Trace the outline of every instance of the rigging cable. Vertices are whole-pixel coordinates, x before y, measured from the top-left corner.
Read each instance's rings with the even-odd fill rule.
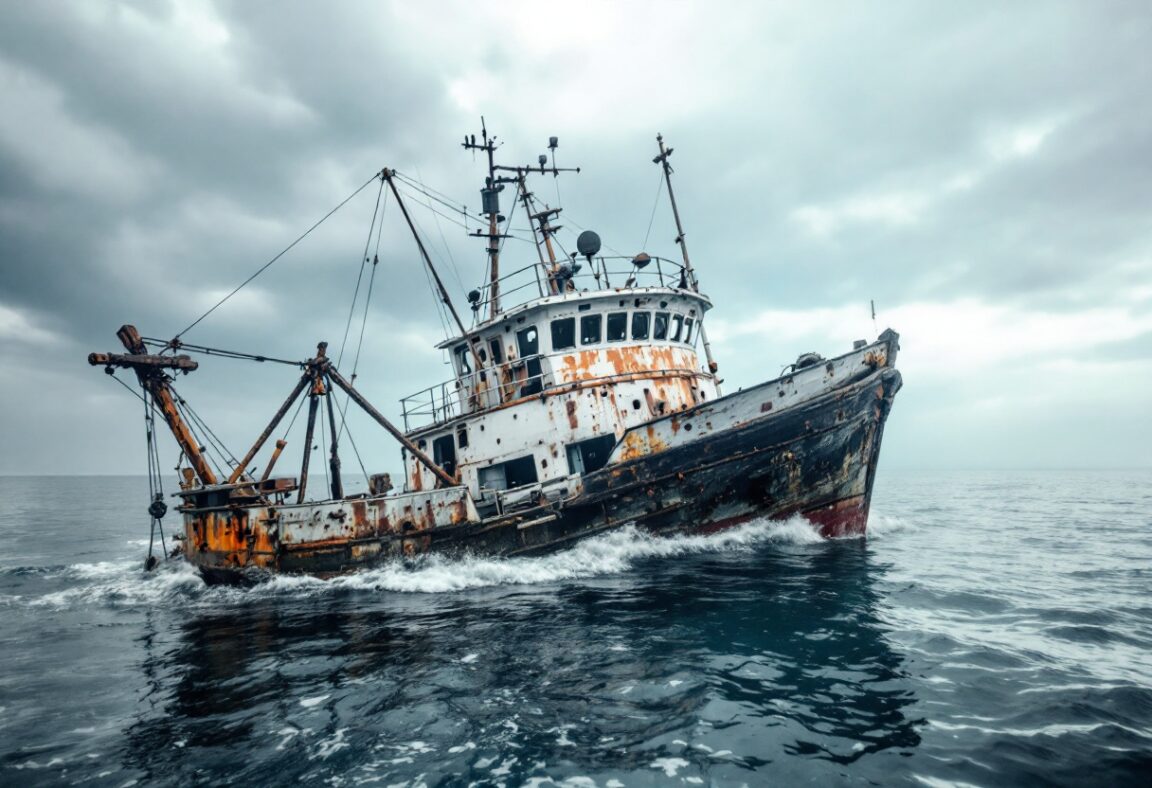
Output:
[[[372,219],[365,243],[364,251],[361,257],[361,262],[347,321],[345,330],[337,358],[337,366],[340,366],[347,341],[362,281],[365,266],[368,261],[367,253],[372,241],[372,236],[376,226],[377,218],[380,213],[380,206],[385,180],[381,178],[376,202]],[[380,217],[382,223],[384,217]]]
[[[663,189],[664,184],[663,171],[660,171],[658,179],[658,187],[656,193],[648,227],[646,233],[644,241],[641,246],[641,250],[646,249],[651,230],[654,222],[655,215],[659,202],[660,195]]]
[[[372,270],[370,276],[365,300],[361,327],[351,373],[350,382],[355,383],[364,338],[371,299],[374,288],[374,281],[379,262],[379,253],[380,233],[378,228],[376,249],[374,253]],[[366,485],[370,482],[363,460],[350,430],[346,430],[346,416],[350,403],[351,395],[347,394],[342,408],[338,399],[336,404],[341,416],[340,428],[337,434],[337,441],[346,432],[361,470],[365,478]],[[383,226],[383,213],[378,227]],[[385,208],[387,198],[385,195]]]
[[[158,454],[156,444],[154,415],[148,397],[147,389],[141,386],[145,393],[141,397],[145,411],[146,445],[148,472],[149,496],[150,534],[148,556],[145,563],[146,572],[152,570],[158,562],[153,553],[156,533],[159,527],[162,550],[166,557],[167,551],[161,520],[167,509],[163,499],[162,480],[160,476]]]
[[[460,213],[464,218],[466,222],[469,217],[466,206],[457,207],[457,204],[451,202],[451,198],[443,193],[438,191],[424,183],[411,178],[394,170],[392,172],[408,186],[419,191],[430,199],[436,201],[451,211]]]
[[[464,285],[455,260],[438,219],[439,213],[433,209],[430,201],[424,207],[428,208],[433,214],[433,219],[448,259],[453,274],[460,288],[461,292],[466,292],[467,290]]]
[[[239,464],[235,454],[229,450],[223,442],[210,428],[189,403],[182,398],[170,383],[169,387],[179,404],[185,408],[191,417],[204,432],[213,442],[213,448],[220,453],[222,462],[230,462],[232,468]]]
[[[338,434],[338,439],[346,434],[352,446],[354,454],[365,478],[366,485],[370,481],[357,445],[350,429],[345,430],[345,423],[347,408],[349,404],[348,400],[345,401],[344,410],[341,410],[341,406],[339,400],[335,400],[337,409],[341,414],[341,425]]]
[[[253,354],[186,343],[175,340],[163,340],[147,337],[141,337],[145,345],[166,350],[183,350],[213,356],[243,360],[249,360],[263,363],[268,362],[300,367],[306,366],[306,362],[278,358],[257,354]]]
[[[281,440],[286,440],[301,410],[304,403],[308,398],[306,397],[300,397],[296,410],[293,416],[283,434]]]
[[[276,255],[184,329],[176,334],[177,339],[189,331],[248,284],[255,279],[312,232],[337,211],[356,196],[374,180],[381,177],[381,173],[375,173],[374,175],[284,249]]]
[[[107,375],[122,386],[138,399],[148,404],[142,395],[114,374],[114,372],[109,372]]]
[[[328,463],[322,462],[325,481],[325,496],[322,500],[331,500],[331,485],[329,477]],[[326,420],[323,416],[323,412],[321,409],[318,420],[321,430],[321,439],[318,446],[323,447],[327,445],[326,434]],[[325,396],[331,396],[331,388],[327,386]]]
[[[200,448],[206,461],[212,464],[217,474],[222,478],[227,478],[228,474],[222,469],[214,454],[215,450],[208,441],[200,439],[193,427],[196,422],[183,408],[187,404],[173,391],[173,405],[184,421],[189,433]],[[212,454],[207,450],[213,448]]]

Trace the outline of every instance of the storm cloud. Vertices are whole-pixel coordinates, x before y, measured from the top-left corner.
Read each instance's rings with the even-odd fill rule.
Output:
[[[508,162],[529,163],[558,135],[557,164],[582,167],[581,174],[536,184],[543,199],[564,205],[562,242],[571,248],[580,227],[595,227],[610,252],[677,255],[671,216],[652,162],[657,131],[674,147],[674,178],[692,259],[715,308],[707,321],[727,391],[772,377],[804,350],[834,355],[889,325],[901,333],[904,386],[889,421],[882,464],[892,467],[1152,466],[1152,108],[1152,14],[1144,3],[814,3],[344,4],[79,2],[5,5],[0,26],[0,351],[8,379],[0,391],[0,473],[138,473],[145,467],[138,401],[83,361],[90,350],[115,350],[115,328],[132,321],[148,336],[172,337],[386,165],[430,185],[476,212],[483,167],[458,145],[485,118]],[[186,336],[186,340],[289,358],[306,358],[319,340],[341,344],[362,259],[380,185],[373,182],[308,238]],[[445,329],[410,237],[389,204],[357,383],[391,417],[399,398],[449,376],[437,349]],[[212,359],[180,383],[182,392],[237,451],[254,437],[295,379],[291,369]],[[483,244],[413,202],[413,212],[459,305],[484,276]],[[368,470],[397,470],[396,445],[366,423],[353,422]],[[510,238],[503,258],[514,267],[535,259],[530,245]]]

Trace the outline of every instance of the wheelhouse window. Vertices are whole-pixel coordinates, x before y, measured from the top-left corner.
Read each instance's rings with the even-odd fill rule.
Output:
[[[669,318],[669,313],[665,312],[657,312],[655,315],[652,338],[655,340],[663,340],[667,338]]]
[[[693,318],[685,318],[684,325],[684,336],[683,341],[688,344],[692,344],[692,334],[694,323]]]
[[[643,340],[648,339],[650,328],[650,313],[645,311],[638,311],[633,313],[632,318],[632,327],[631,336],[633,340]]]
[[[535,325],[516,332],[517,342],[520,359],[539,354],[539,336]]]
[[[551,326],[552,350],[560,350],[575,347],[575,318],[570,317],[552,321]]]
[[[489,345],[493,362],[497,364],[503,363],[504,359],[503,354],[503,347],[502,347],[500,338],[494,338],[489,341]]]
[[[518,331],[516,332],[518,352],[523,365],[517,373],[520,384],[520,396],[528,396],[539,393],[543,387],[541,362],[538,356],[539,352],[539,335],[535,325]]]
[[[626,312],[617,312],[607,314],[606,329],[606,340],[609,342],[622,341],[626,338],[627,328],[627,320],[628,316]]]
[[[434,463],[442,468],[449,476],[454,476],[456,471],[456,448],[452,434],[448,434],[434,439],[432,443],[433,449],[433,459]]]
[[[680,341],[683,327],[683,316],[674,314],[671,319],[671,327],[672,331],[670,339],[675,342]]]
[[[580,317],[580,340],[582,345],[598,344],[601,340],[602,322],[602,315],[598,314],[591,314]]]
[[[455,352],[457,359],[457,366],[460,371],[460,377],[468,376],[472,371],[469,359],[469,352],[466,345],[462,344],[456,347]]]

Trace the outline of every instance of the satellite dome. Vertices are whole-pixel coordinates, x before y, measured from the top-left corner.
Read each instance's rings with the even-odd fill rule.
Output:
[[[601,248],[601,240],[598,234],[591,230],[586,230],[577,237],[577,248],[579,253],[587,257],[591,257],[599,252]]]

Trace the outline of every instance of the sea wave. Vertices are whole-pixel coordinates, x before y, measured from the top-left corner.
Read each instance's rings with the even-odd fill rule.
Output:
[[[29,605],[55,607],[94,604],[118,606],[146,606],[163,602],[208,603],[249,598],[337,592],[378,591],[433,594],[500,586],[545,585],[626,573],[639,561],[699,554],[748,552],[765,545],[812,545],[826,542],[806,520],[797,516],[784,521],[758,520],[714,534],[702,535],[655,536],[631,525],[580,542],[566,550],[541,556],[508,558],[485,556],[450,558],[432,555],[414,562],[394,561],[377,567],[325,580],[303,575],[280,575],[250,588],[207,588],[192,565],[182,561],[166,562],[156,572],[145,573],[140,558],[77,564],[64,567],[57,576],[69,583],[69,587],[24,598]]]

